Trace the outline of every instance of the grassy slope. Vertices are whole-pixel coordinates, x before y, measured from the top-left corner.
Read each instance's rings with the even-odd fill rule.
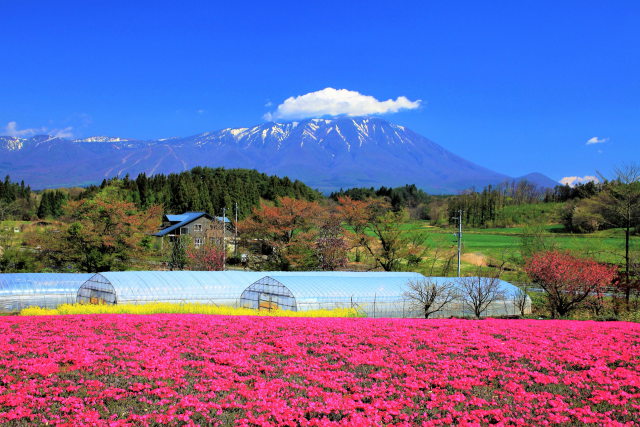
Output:
[[[603,262],[619,263],[623,262],[624,244],[624,232],[619,229],[602,231],[587,235],[564,233],[562,227],[558,225],[550,225],[545,227],[546,231],[543,236],[548,245],[561,249],[565,249],[593,257]],[[471,253],[486,257],[494,261],[509,260],[517,260],[521,258],[520,251],[522,239],[523,227],[512,228],[476,229],[463,229],[463,254]],[[427,221],[411,221],[400,226],[405,229],[410,230],[413,235],[420,233],[425,236],[430,247],[434,250],[448,250],[455,251],[457,242],[454,234],[457,230],[453,228],[442,228],[429,226]],[[471,273],[476,267],[463,261],[462,270]],[[632,237],[632,248],[638,249],[640,245],[640,237]],[[518,274],[507,274],[512,279],[518,279]]]

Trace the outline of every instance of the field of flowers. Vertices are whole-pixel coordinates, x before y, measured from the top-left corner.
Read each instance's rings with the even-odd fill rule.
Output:
[[[170,313],[246,316],[302,317],[363,317],[359,311],[353,308],[343,308],[328,310],[322,309],[296,312],[287,310],[261,310],[238,307],[220,306],[211,304],[154,302],[143,304],[118,304],[114,305],[106,304],[102,305],[90,304],[63,304],[54,309],[43,308],[35,306],[26,308],[20,311],[20,315],[27,316],[60,315],[96,314],[165,314]]]
[[[27,423],[60,423],[106,425],[188,424],[249,425],[304,425],[443,424],[462,423],[535,425],[552,424],[634,425],[640,417],[640,324],[520,320],[443,320],[298,318],[164,314],[143,316],[115,315],[4,317],[0,323],[0,422]]]

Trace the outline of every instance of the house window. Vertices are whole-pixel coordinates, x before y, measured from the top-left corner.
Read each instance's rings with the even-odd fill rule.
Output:
[[[194,245],[196,248],[200,248],[201,247],[203,243],[202,238],[195,238],[194,241]]]
[[[187,227],[181,227],[180,230],[180,235],[185,235],[189,234],[189,228]]]
[[[202,224],[194,224],[194,231],[199,232],[203,231],[202,230]]]

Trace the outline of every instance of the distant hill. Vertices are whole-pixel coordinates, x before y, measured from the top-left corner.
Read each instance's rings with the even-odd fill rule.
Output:
[[[515,179],[470,162],[405,127],[377,118],[337,118],[333,119],[314,119],[285,123],[266,123],[248,128],[226,129],[186,137],[143,141],[116,137],[95,137],[73,140],[42,135],[29,138],[0,137],[0,175],[9,174],[15,180],[23,179],[37,189],[93,184],[114,176],[179,172],[198,166],[256,169],[260,172],[297,179],[324,192],[353,187],[399,186],[412,183],[430,193],[453,193],[471,187],[481,188],[488,184],[495,184]],[[554,181],[540,174],[532,174],[524,177],[546,187],[556,185]]]
[[[526,175],[519,177],[514,180],[519,181],[527,181],[530,183],[534,184],[539,187],[548,188],[552,188],[561,184],[558,182],[553,180],[545,175],[538,173],[531,173]]]

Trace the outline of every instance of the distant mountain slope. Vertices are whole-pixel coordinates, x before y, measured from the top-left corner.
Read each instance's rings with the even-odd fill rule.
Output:
[[[548,188],[552,188],[561,183],[553,180],[545,175],[538,173],[531,173],[526,175],[519,177],[514,180],[519,181],[527,181],[539,187]]]
[[[426,191],[434,193],[451,193],[473,186],[477,188],[513,179],[463,159],[424,137],[406,128],[378,118],[339,118],[335,119],[315,119],[286,123],[266,123],[249,128],[227,129],[195,135],[191,137],[144,141],[107,137],[94,137],[74,140],[45,136],[28,138],[0,137],[0,175],[10,174],[13,179],[23,179],[35,188],[46,188],[96,183],[108,177],[129,175],[179,172],[197,166],[253,168],[261,172],[299,179],[312,187],[326,192],[341,188],[371,186],[398,186],[406,184],[415,184]]]

